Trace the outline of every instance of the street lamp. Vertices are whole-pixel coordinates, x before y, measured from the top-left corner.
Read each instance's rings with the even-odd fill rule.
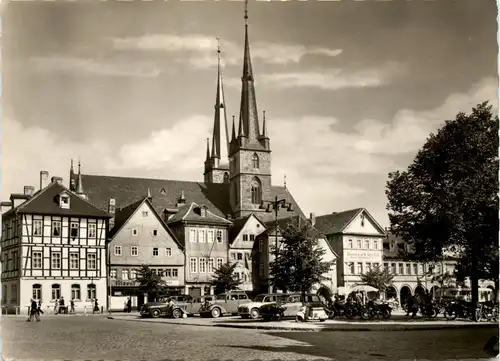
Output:
[[[288,212],[293,212],[293,206],[291,202],[287,203],[287,199],[278,199],[278,196],[275,196],[275,199],[270,201],[266,200],[262,200],[260,206],[261,209],[266,209],[266,213],[271,213],[274,209],[275,221],[275,261],[276,263],[279,255],[278,248],[278,219],[279,207],[286,208]],[[267,202],[267,207],[265,206]]]

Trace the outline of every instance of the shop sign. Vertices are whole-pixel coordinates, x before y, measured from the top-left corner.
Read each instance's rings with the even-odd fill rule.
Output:
[[[139,283],[135,281],[119,280],[115,280],[114,283],[115,286],[137,286],[138,284]]]
[[[180,283],[179,280],[168,280],[168,279],[164,282],[166,282],[166,285],[171,286],[179,286]]]
[[[351,260],[370,259],[381,260],[382,253],[381,251],[359,250],[346,250],[345,253],[345,259],[347,260]]]

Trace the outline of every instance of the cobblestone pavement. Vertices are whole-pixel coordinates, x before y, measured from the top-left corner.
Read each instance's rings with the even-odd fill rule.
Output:
[[[495,329],[387,332],[278,332],[172,325],[111,320],[100,317],[65,317],[44,319],[39,323],[27,323],[24,318],[1,318],[2,357],[6,360],[133,360],[159,361],[164,360],[269,360],[284,359],[288,360],[349,359],[367,360],[454,359],[488,359],[482,349],[487,340],[499,331]]]

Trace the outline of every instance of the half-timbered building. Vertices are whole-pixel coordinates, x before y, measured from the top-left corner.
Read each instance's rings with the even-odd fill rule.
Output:
[[[94,206],[82,197],[62,185],[62,178],[53,177],[52,182],[34,194],[13,194],[11,198],[12,208],[2,215],[1,257],[2,261],[2,304],[9,309],[20,307],[21,312],[26,312],[32,298],[42,301],[42,307],[51,307],[57,299],[64,297],[67,306],[72,298],[75,303],[75,309],[91,308],[93,300],[98,299],[99,304],[106,306],[106,235],[108,214]],[[43,179],[49,174],[41,171],[41,186],[44,186]]]

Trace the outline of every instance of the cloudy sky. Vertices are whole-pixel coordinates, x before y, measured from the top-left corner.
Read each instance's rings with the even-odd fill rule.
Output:
[[[468,111],[479,102],[490,100],[497,105],[497,75],[496,8],[494,0],[357,2],[359,1],[249,2],[250,39],[259,112],[266,111],[272,150],[273,184],[282,185],[286,173],[288,187],[304,211],[319,214],[365,206],[383,226],[387,225],[385,186],[388,171],[406,168],[429,134],[460,111]],[[24,184],[38,185],[38,172],[44,169],[67,180],[70,158],[81,159],[84,173],[202,181],[206,139],[211,133],[216,76],[216,37],[220,37],[224,67],[226,104],[229,115],[238,114],[243,38],[243,3],[226,1],[182,2],[114,2],[11,2],[6,9],[2,24],[2,199],[7,199],[12,192],[21,192]]]

